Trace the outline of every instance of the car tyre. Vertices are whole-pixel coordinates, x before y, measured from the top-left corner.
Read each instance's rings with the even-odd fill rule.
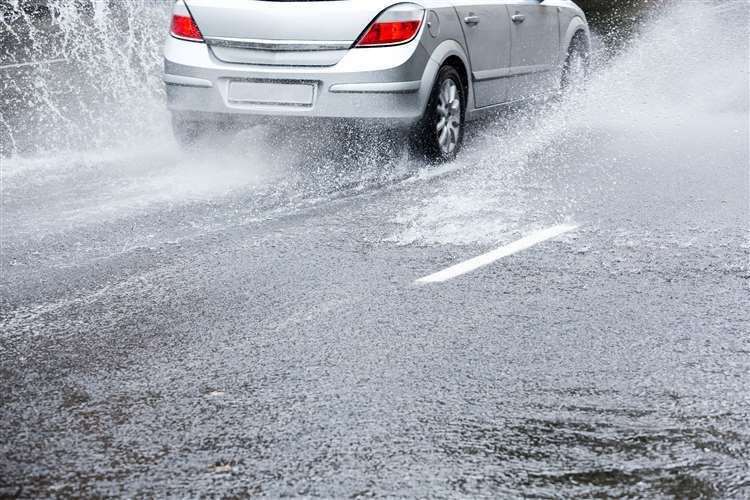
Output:
[[[588,46],[585,35],[580,32],[573,36],[563,68],[561,87],[563,92],[566,93],[582,88],[588,79],[590,68],[590,56]]]
[[[413,153],[429,162],[440,163],[453,160],[460,150],[463,142],[465,125],[466,93],[459,72],[452,66],[446,65],[439,70],[424,116],[411,132],[411,145]]]

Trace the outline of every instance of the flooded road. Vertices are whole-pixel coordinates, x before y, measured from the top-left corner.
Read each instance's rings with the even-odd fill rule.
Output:
[[[109,102],[98,102],[90,121],[82,113],[74,122],[85,127],[41,129],[52,148],[2,157],[2,279],[0,283],[0,495],[27,497],[366,496],[493,497],[750,497],[750,202],[748,106],[748,3],[684,2],[653,17],[619,53],[603,58],[587,89],[558,101],[511,111],[490,122],[473,125],[463,153],[455,163],[433,168],[410,159],[390,137],[339,130],[321,141],[319,130],[260,127],[226,136],[194,153],[181,153],[173,142],[157,94],[117,90],[138,108],[119,109],[115,125],[99,113]],[[440,283],[418,284],[416,280],[560,225],[572,230]],[[12,126],[16,145],[35,133]],[[88,132],[100,147],[78,147]]]

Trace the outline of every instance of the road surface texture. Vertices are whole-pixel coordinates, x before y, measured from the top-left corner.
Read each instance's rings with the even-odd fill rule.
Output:
[[[457,162],[435,167],[410,159],[393,140],[374,133],[265,126],[218,138],[192,152],[180,152],[172,142],[163,110],[144,122],[118,124],[142,139],[110,147],[16,154],[2,158],[2,263],[0,330],[0,496],[82,497],[310,496],[747,498],[750,494],[750,325],[747,3],[734,2],[724,9],[694,1],[657,17],[620,53],[599,67],[587,89],[558,101],[511,111],[474,127]],[[467,260],[562,226],[559,234],[439,283],[417,281]]]

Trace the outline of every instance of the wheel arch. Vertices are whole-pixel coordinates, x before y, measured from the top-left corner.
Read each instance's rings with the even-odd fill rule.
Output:
[[[588,50],[591,48],[590,31],[587,22],[582,18],[576,15],[568,24],[568,26],[562,39],[561,48],[560,61],[564,62],[566,58],[571,44],[574,38],[582,33]]]
[[[422,82],[420,88],[420,97],[423,104],[423,114],[425,110],[439,71],[444,65],[449,64],[457,69],[462,79],[467,98],[467,111],[473,108],[473,89],[471,83],[470,62],[462,46],[456,40],[445,40],[436,47],[430,56],[429,61],[423,75]]]
[[[575,37],[582,35],[588,52],[591,48],[590,33],[588,24],[584,18],[575,14],[567,24],[567,27],[561,37],[560,52],[558,56],[558,75],[559,81],[562,81],[565,73],[565,67],[571,45]]]

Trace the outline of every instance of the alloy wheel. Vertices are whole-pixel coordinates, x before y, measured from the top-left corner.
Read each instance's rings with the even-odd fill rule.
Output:
[[[443,82],[438,96],[437,111],[438,121],[436,127],[436,131],[441,152],[445,155],[451,155],[457,147],[460,139],[461,127],[461,98],[457,83],[453,79],[449,78]]]

